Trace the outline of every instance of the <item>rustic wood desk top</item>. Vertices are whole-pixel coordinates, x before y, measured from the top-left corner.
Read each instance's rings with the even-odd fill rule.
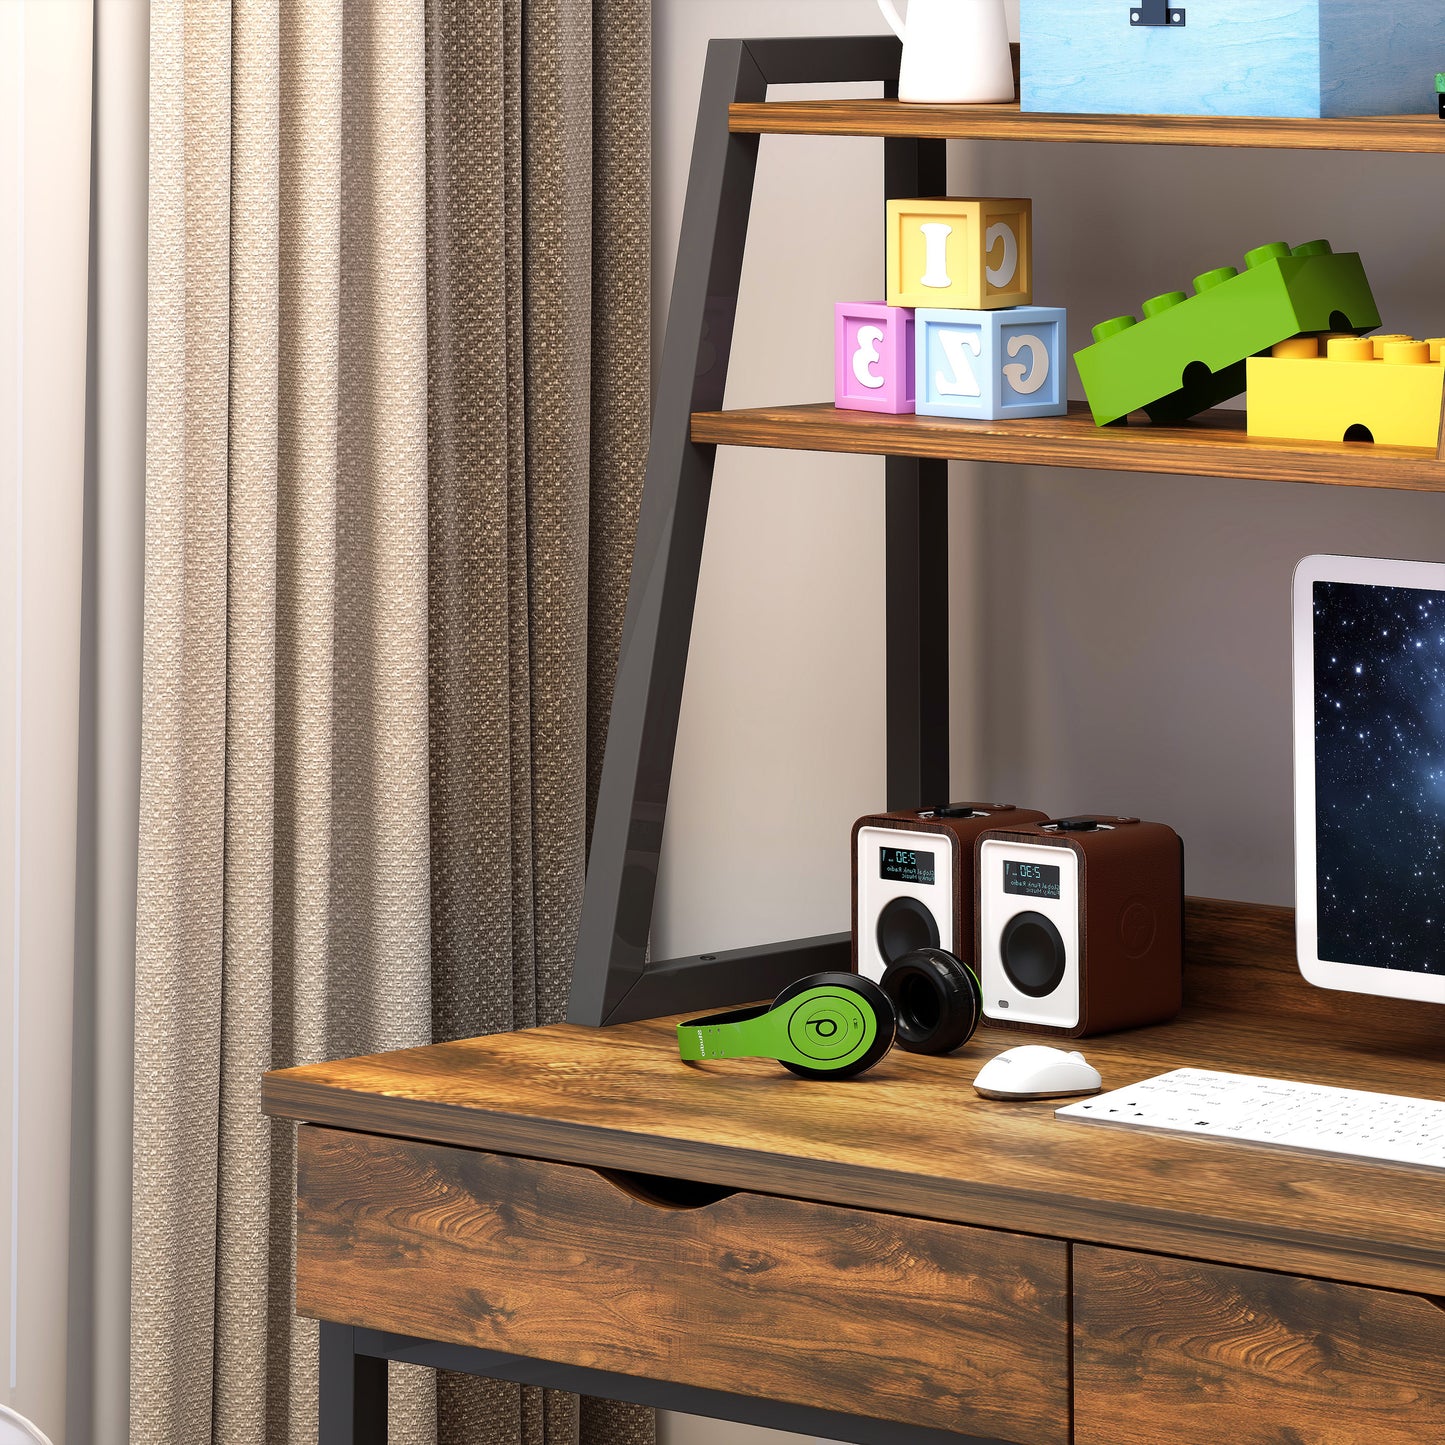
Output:
[[[867,1077],[847,1082],[808,1082],[763,1061],[681,1065],[670,1019],[595,1030],[563,1025],[277,1071],[264,1079],[264,1107],[274,1117],[602,1168],[689,1179],[732,1188],[1445,1296],[1445,1172],[1057,1121],[1050,1102],[997,1102],[977,1098],[970,1082],[985,1057],[1022,1041],[1018,1034],[985,1029],[957,1056],[936,1060],[895,1051]],[[1445,1009],[1315,991],[1295,972],[1290,911],[1197,901],[1190,902],[1186,1011],[1176,1023],[1082,1043],[1110,1089],[1180,1066],[1212,1067],[1445,1100]]]

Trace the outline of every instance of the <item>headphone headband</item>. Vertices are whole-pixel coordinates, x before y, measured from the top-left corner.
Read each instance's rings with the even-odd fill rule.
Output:
[[[676,1026],[681,1059],[690,1062],[719,1058],[756,1057],[751,1050],[753,1032],[736,1026],[766,1017],[773,1010],[770,1004],[722,1012],[686,1021]],[[736,1052],[740,1046],[744,1051]]]

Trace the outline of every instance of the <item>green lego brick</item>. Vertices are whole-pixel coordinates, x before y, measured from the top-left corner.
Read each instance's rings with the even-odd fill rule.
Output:
[[[1327,241],[1315,241],[1293,248],[1278,242],[1247,253],[1243,272],[1224,266],[1196,277],[1193,297],[1176,291],[1144,302],[1142,322],[1131,316],[1110,319],[1094,329],[1095,344],[1076,353],[1075,360],[1097,425],[1104,426],[1142,409],[1157,423],[1181,422],[1246,390],[1246,360],[1301,332],[1369,332],[1382,323],[1358,253],[1334,253]]]

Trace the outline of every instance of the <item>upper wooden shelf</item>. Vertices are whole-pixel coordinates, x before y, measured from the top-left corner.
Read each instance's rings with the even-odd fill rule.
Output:
[[[693,442],[810,451],[1007,462],[1016,464],[1223,477],[1427,491],[1445,490],[1445,464],[1429,449],[1269,440],[1248,437],[1243,413],[1216,409],[1183,426],[1135,425],[1097,429],[1085,405],[1072,403],[1069,416],[987,422],[839,410],[828,403],[692,414],[691,435]]]
[[[734,133],[838,135],[930,139],[989,139],[1411,153],[1445,153],[1445,122],[1431,115],[1325,119],[1167,116],[1066,115],[1021,112],[1017,103],[997,105],[932,105],[875,99],[734,103],[730,108],[730,128]]]

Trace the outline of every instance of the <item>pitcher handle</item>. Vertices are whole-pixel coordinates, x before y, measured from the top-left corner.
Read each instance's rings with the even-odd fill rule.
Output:
[[[906,42],[906,28],[904,19],[900,14],[893,0],[877,0],[881,12],[899,39]]]

